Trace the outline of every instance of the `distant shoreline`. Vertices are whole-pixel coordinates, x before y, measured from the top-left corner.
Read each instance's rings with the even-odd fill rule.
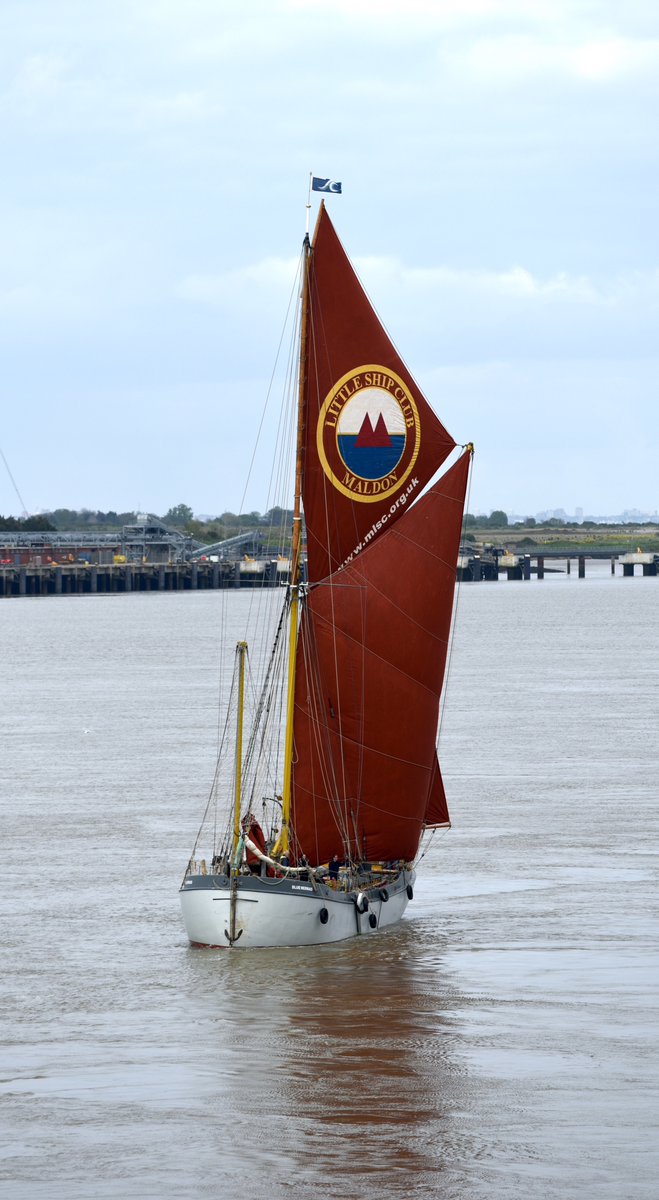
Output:
[[[659,527],[645,525],[603,528],[600,532],[597,528],[585,530],[581,527],[557,527],[553,528],[515,525],[496,528],[477,526],[463,530],[463,544],[472,546],[478,552],[488,546],[503,547],[517,553],[565,552],[571,555],[580,553],[587,555],[618,555],[641,550],[647,553],[659,553]]]

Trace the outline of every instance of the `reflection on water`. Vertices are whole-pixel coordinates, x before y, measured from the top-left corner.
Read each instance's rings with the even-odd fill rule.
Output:
[[[224,1022],[242,1022],[246,1044],[247,1075],[233,1080],[230,1090],[242,1110],[252,1095],[257,1128],[275,1122],[271,1131],[297,1184],[344,1177],[345,1187],[381,1186],[388,1180],[392,1195],[402,1194],[400,1176],[406,1178],[406,1195],[428,1187],[442,1167],[442,1127],[447,1101],[459,1086],[458,1066],[452,1057],[450,991],[437,966],[424,965],[422,945],[410,921],[366,945],[351,944],[287,953],[284,963],[275,951],[242,958],[232,954],[224,980]],[[253,1080],[260,1077],[270,1085],[254,1094]],[[274,1112],[272,1088],[279,1099]]]
[[[589,578],[463,588],[444,739],[444,765],[455,829],[435,840],[420,873],[406,921],[378,938],[308,950],[203,953],[189,949],[182,929],[176,892],[211,781],[217,722],[214,644],[218,597],[205,594],[16,600],[2,602],[3,867],[0,1002],[7,1016],[0,1072],[0,1192],[14,1200],[167,1199],[219,1192],[249,1200],[332,1195],[400,1200],[419,1195],[461,1200],[654,1200],[659,1172],[654,1134],[659,1114],[659,1036],[656,1023],[659,629],[657,580],[614,580],[593,570]],[[244,596],[222,597],[239,625]]]

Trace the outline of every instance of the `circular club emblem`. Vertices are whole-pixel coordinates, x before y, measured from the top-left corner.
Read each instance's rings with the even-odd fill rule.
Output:
[[[332,388],[321,407],[317,429],[317,449],[323,469],[334,486],[351,499],[366,502],[381,500],[400,487],[414,466],[420,448],[420,425],[418,411],[408,387],[396,373],[382,366],[368,365],[347,372]]]

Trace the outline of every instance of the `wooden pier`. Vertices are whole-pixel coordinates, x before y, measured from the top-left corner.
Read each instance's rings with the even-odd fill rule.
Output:
[[[229,561],[207,562],[96,564],[90,563],[0,566],[0,597],[101,594],[143,592],[169,592],[252,587],[275,587],[288,583],[288,573],[279,561],[265,561],[257,563],[233,562]]]
[[[33,563],[0,566],[0,597],[31,597],[53,595],[78,595],[144,592],[175,592],[234,588],[275,587],[287,584],[289,563],[286,559],[247,560],[185,561],[165,563]],[[574,566],[580,579],[586,577],[586,559],[609,559],[613,575],[620,566],[624,577],[632,577],[639,566],[643,576],[657,576],[659,572],[659,556],[637,552],[620,556],[604,554],[588,555],[546,551],[542,553],[519,555],[509,552],[496,555],[461,553],[457,565],[458,581],[530,580],[534,575],[541,581],[547,573],[571,573]]]
[[[586,560],[609,560],[613,576],[616,572],[616,564],[621,565],[623,577],[632,577],[637,566],[641,566],[643,575],[655,577],[659,572],[659,555],[639,551],[619,556],[606,553],[580,553],[568,554],[564,551],[544,551],[531,554],[518,554],[510,552],[480,555],[462,552],[458,560],[457,573],[459,581],[497,580],[502,577],[512,580],[530,580],[534,574],[539,579],[544,579],[546,573],[564,573],[570,575],[575,564],[579,579],[586,578]],[[566,565],[564,567],[555,565],[557,561]]]

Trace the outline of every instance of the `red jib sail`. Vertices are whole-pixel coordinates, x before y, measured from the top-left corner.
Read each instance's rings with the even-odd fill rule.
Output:
[[[364,861],[390,861],[415,858],[423,826],[445,822],[448,816],[435,749],[441,693],[449,638],[458,551],[470,457],[467,451],[412,508],[408,508],[346,566],[309,590],[300,629],[295,695],[292,819],[294,854],[322,863],[336,854]]]
[[[418,496],[456,445],[435,415],[384,330],[343,249],[325,208],[321,207],[308,264],[308,316],[304,368],[303,499],[306,526],[309,581],[320,581],[349,561],[402,515],[406,504]]]

